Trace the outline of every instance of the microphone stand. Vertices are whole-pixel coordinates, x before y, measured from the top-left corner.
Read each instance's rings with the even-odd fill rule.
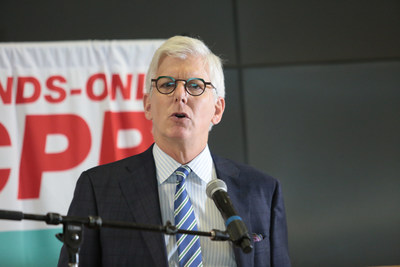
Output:
[[[141,224],[124,221],[106,221],[97,216],[80,217],[72,216],[63,216],[57,213],[48,213],[44,215],[23,213],[18,211],[0,210],[0,219],[13,220],[19,221],[24,220],[44,221],[46,224],[53,225],[63,224],[63,233],[56,234],[56,236],[60,241],[64,243],[67,249],[69,258],[69,267],[78,267],[79,263],[79,252],[81,244],[83,240],[83,226],[93,229],[98,229],[102,227],[130,229],[148,231],[159,232],[170,235],[178,234],[176,233],[211,237],[210,238],[212,241],[226,241],[231,239],[227,231],[223,231],[214,229],[209,232],[178,229],[168,221],[165,226]]]

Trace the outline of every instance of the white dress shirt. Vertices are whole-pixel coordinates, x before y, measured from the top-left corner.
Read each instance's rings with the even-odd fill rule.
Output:
[[[197,156],[197,157],[187,164],[192,170],[186,179],[186,189],[193,206],[197,221],[198,230],[208,232],[214,229],[225,230],[225,224],[222,216],[215,205],[212,199],[208,198],[206,194],[206,187],[208,182],[217,178],[215,168],[208,146]],[[153,154],[155,161],[158,184],[158,188],[162,219],[164,226],[168,220],[174,225],[174,196],[176,188],[176,177],[173,173],[181,164],[176,161],[164,152],[155,144],[153,148]],[[203,266],[216,266],[220,267],[227,266],[236,266],[233,250],[231,242],[225,241],[213,241],[208,237],[200,237],[200,241],[202,252]],[[165,240],[167,251],[169,266],[178,266],[178,255],[176,243],[176,239],[174,235],[165,235]]]

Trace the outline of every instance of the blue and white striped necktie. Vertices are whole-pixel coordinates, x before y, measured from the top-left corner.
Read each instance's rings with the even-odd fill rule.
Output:
[[[191,230],[197,231],[198,229],[195,215],[192,204],[186,191],[185,180],[191,169],[185,165],[178,168],[175,172],[177,176],[177,185],[174,200],[174,210],[175,226],[180,229]],[[203,266],[199,236],[183,234],[177,234],[176,237],[178,250],[179,266],[183,267],[196,266]]]

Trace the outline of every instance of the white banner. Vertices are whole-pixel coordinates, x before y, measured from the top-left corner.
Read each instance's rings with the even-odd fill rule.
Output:
[[[41,214],[55,212],[66,215],[77,179],[82,170],[144,151],[153,141],[151,133],[151,122],[144,118],[142,101],[144,90],[144,78],[153,53],[162,41],[98,41],[0,44],[0,209],[21,211],[26,213]],[[0,220],[0,266],[31,266],[41,261],[29,258],[28,252],[21,250],[23,260],[15,260],[5,253],[4,249],[10,249],[10,242],[14,242],[12,233],[24,240],[23,230],[32,235],[33,231],[52,228],[42,222]],[[26,240],[32,243],[32,237]],[[14,251],[14,257],[19,257]]]

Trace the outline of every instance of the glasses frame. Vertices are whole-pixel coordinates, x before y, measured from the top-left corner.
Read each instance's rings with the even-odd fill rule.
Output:
[[[159,77],[155,79],[151,79],[151,82],[154,82],[156,88],[159,93],[166,95],[173,93],[176,89],[178,80],[179,81],[183,81],[185,90],[188,94],[194,96],[198,96],[202,95],[207,88],[208,85],[212,86],[211,90],[212,89],[216,89],[212,83],[204,81],[204,79],[200,78],[190,78],[186,80],[184,79],[176,79],[170,76],[159,76]],[[158,80],[162,78],[168,78],[175,82],[173,83],[175,84],[174,89],[170,92],[167,93],[163,92],[160,91],[157,84]],[[195,79],[199,80],[203,82],[205,86],[201,93],[199,94],[191,94],[187,87],[187,83],[192,80],[193,80]]]

